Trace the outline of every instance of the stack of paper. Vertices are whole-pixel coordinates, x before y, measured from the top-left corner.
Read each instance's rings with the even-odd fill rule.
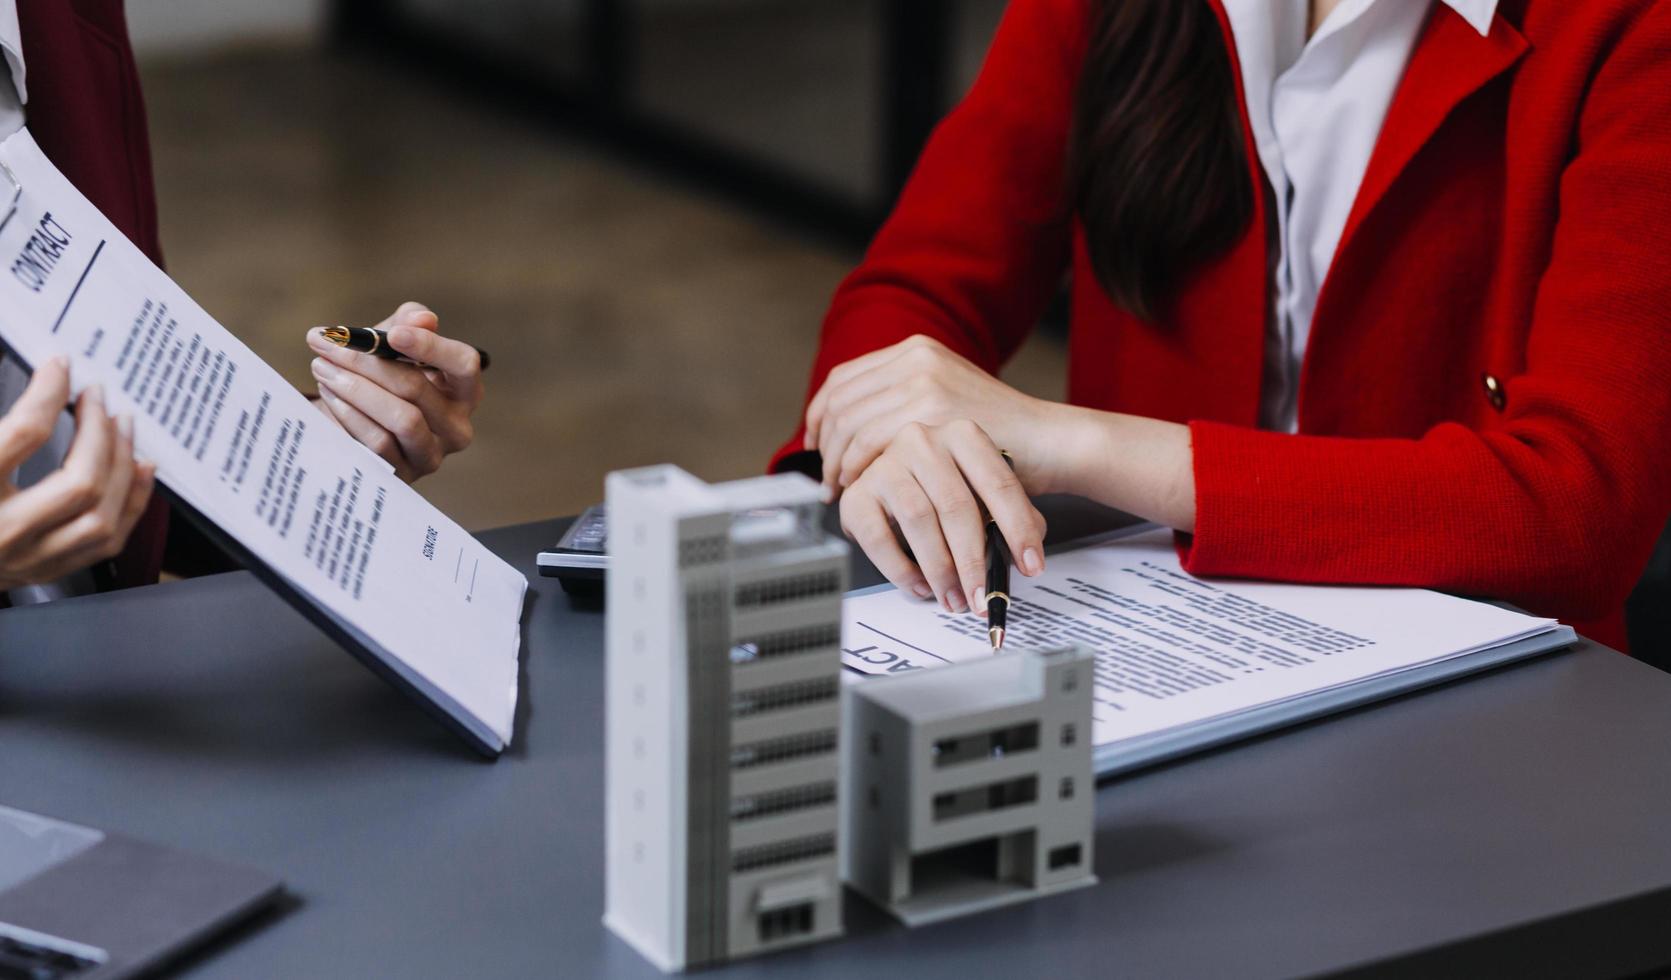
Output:
[[[512,738],[525,578],[397,478],[389,465],[320,414],[306,398],[209,315],[135,247],[51,165],[25,129],[0,144],[0,163],[18,186],[15,205],[0,223],[0,250],[9,272],[0,276],[0,341],[27,365],[68,356],[75,390],[102,383],[108,410],[134,417],[136,450],[156,463],[159,481],[179,505],[285,598],[483,752],[500,752]],[[297,361],[307,356],[298,325]]]
[[[1097,652],[1094,705],[1098,771],[1105,774],[1121,771],[1569,644],[1574,634],[1559,624],[1483,603],[1418,589],[1307,586],[1197,579],[1181,569],[1169,530],[1152,529],[1050,557],[1046,574],[1034,579],[1014,576],[1006,650],[1081,644]],[[991,655],[984,621],[966,614],[954,616],[888,587],[850,595],[844,614],[844,662],[865,674],[893,674]]]

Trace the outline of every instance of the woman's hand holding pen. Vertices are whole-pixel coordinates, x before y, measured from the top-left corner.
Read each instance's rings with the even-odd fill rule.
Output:
[[[1045,521],[1029,498],[1026,488],[983,428],[972,420],[960,419],[941,424],[905,423],[882,451],[844,492],[839,503],[843,531],[862,547],[880,571],[899,588],[925,599],[936,597],[948,612],[983,611],[987,563],[986,510],[997,524],[1020,572],[1031,577],[1044,571],[1043,544]]]
[[[322,326],[308,332],[308,343],[317,355],[311,367],[319,387],[321,411],[394,466],[398,475],[409,483],[438,469],[445,456],[465,449],[474,439],[472,416],[484,396],[480,353],[470,345],[439,335],[437,316],[419,303],[408,302],[378,326],[387,331],[389,345],[419,364],[415,365],[348,350],[325,340]]]
[[[819,449],[823,460],[823,483],[834,493],[852,485],[909,422],[938,426],[959,419],[971,419],[1013,456],[1024,483],[1038,491],[1053,480],[1035,449],[1048,415],[1060,406],[1032,397],[1010,387],[937,341],[921,334],[835,367],[810,403],[806,413],[805,449]]]
[[[983,504],[997,524],[1018,570],[1030,577],[1043,572],[1044,520],[1031,503],[1029,493],[1058,492],[1078,495],[1185,532],[1195,527],[1195,491],[1189,429],[1176,423],[1047,402],[1051,407],[1036,430],[1012,445],[1034,452],[1037,466],[1056,482],[1033,485],[1018,464],[1013,471],[984,427],[966,418],[940,425],[906,422],[880,454],[840,496],[841,525],[884,575],[898,587],[924,598],[937,597],[950,612],[981,611],[986,563]],[[902,548],[900,538],[916,558],[915,564]]]
[[[1043,571],[1043,521],[1028,495],[1072,493],[1185,532],[1194,530],[1196,514],[1190,429],[1177,423],[1050,402],[1016,391],[930,338],[918,336],[836,367],[808,407],[806,446],[823,452],[825,484],[841,494],[842,526],[893,583],[922,597],[936,596],[949,611],[982,610],[985,572],[984,505],[998,524],[1018,570],[1029,577]],[[1000,448],[1012,455],[1014,470],[1005,465]]]

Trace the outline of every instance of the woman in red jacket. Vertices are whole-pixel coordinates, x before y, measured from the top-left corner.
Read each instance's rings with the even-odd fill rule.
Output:
[[[847,530],[894,583],[953,610],[980,609],[983,555],[977,498],[998,520],[1024,574],[1042,571],[1042,521],[1026,494],[1074,492],[1178,529],[1184,567],[1198,575],[1417,586],[1505,598],[1623,647],[1622,607],[1671,508],[1671,5],[1626,0],[1012,0],[977,86],[936,132],[894,214],[831,304],[802,433],[777,459],[817,449]],[[1032,399],[995,379],[1067,274],[1072,286],[1069,405]]]

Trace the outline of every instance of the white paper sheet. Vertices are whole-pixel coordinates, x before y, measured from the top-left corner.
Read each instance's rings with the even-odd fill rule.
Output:
[[[46,159],[25,129],[0,144],[0,157],[24,189],[16,210],[0,229],[0,337],[30,365],[69,355],[75,391],[101,381],[110,412],[133,414],[137,451],[157,464],[159,480],[313,601],[363,634],[376,656],[490,744],[508,745],[516,700],[521,611],[527,580],[395,477],[386,463],[326,420],[307,399],[207,314],[100,214]],[[10,186],[0,180],[0,207],[10,197]],[[298,326],[297,357],[308,357]]]
[[[1181,570],[1169,531],[1157,530],[1049,557],[1046,574],[1034,580],[1013,574],[1006,649],[1047,648],[1078,641],[1096,652],[1095,741],[1100,745],[1279,702],[1553,631],[1557,623],[1426,590],[1305,586],[1197,579]],[[892,588],[849,598],[844,607],[844,664],[866,674],[897,673],[991,655],[984,620],[966,614],[954,616]]]

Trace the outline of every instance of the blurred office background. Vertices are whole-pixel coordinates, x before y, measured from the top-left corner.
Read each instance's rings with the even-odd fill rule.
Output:
[[[575,512],[599,498],[605,470],[671,460],[710,480],[755,474],[795,424],[824,305],[892,200],[930,127],[973,81],[1004,0],[129,0],[128,11],[149,103],[165,248],[171,271],[202,304],[302,388],[312,389],[302,331],[315,323],[375,322],[408,297],[435,307],[446,330],[495,353],[476,445],[418,486],[466,527],[481,528]],[[1029,390],[1060,396],[1064,358],[1058,341],[1041,336],[1012,365],[1011,379]]]

